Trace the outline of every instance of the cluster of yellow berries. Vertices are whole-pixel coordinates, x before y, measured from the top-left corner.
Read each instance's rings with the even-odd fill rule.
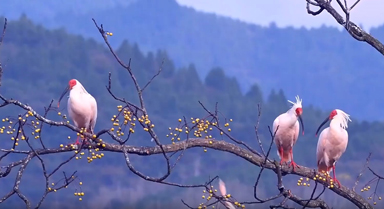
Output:
[[[210,189],[211,190],[203,190],[203,192],[202,199],[206,199],[208,201],[205,203],[200,203],[198,207],[198,209],[208,208],[207,207],[205,204],[211,200],[213,196],[213,193],[217,193],[218,192],[216,188],[215,190],[212,185]],[[236,206],[241,208],[245,208],[245,205],[240,203],[236,201],[236,202],[232,203]],[[231,194],[227,194],[226,193],[225,198],[231,198]],[[215,208],[215,206],[212,206],[212,208]]]
[[[178,142],[179,141],[181,140],[180,136],[180,132],[181,133],[183,132],[183,128],[176,128],[172,130],[172,128],[171,127],[167,128],[169,129],[170,133],[165,136],[167,137],[171,137],[171,140],[174,145],[174,142],[176,138]],[[189,132],[188,127],[185,127],[185,133],[188,134],[189,134]]]
[[[297,185],[300,186],[308,186],[309,188],[310,184],[310,179],[309,178],[303,179],[305,178],[301,177],[298,179]]]
[[[67,119],[67,116],[66,115],[61,113],[62,112],[58,112],[58,115],[62,117],[63,119]],[[69,123],[69,121],[66,122]]]
[[[92,161],[94,160],[100,159],[105,156],[104,153],[97,154],[99,153],[96,152],[100,151],[99,148],[96,148],[93,150],[90,149],[89,152],[90,152],[86,159],[87,159],[88,163],[94,162]],[[78,153],[80,152],[76,150],[75,149],[75,153],[80,155],[81,156],[76,156],[75,159],[77,160],[82,159],[82,155],[83,157],[85,153],[83,152]],[[104,145],[105,148],[105,144],[101,144]],[[88,147],[91,148],[91,147],[92,146]]]
[[[166,135],[166,137],[171,137],[171,140],[174,145],[176,139],[178,141],[181,141],[180,134],[184,132],[187,136],[193,131],[193,135],[198,138],[212,139],[213,137],[211,132],[214,130],[212,126],[217,126],[217,122],[210,122],[210,121],[206,119],[194,118],[190,118],[192,126],[190,129],[187,125],[189,124],[182,124],[182,119],[178,119],[179,125],[179,126],[173,129],[174,128],[169,127],[169,134]],[[228,132],[230,132],[232,128],[229,128],[229,123],[227,122],[223,125],[228,128]],[[225,134],[221,131],[220,132],[220,136],[221,135]],[[234,120],[230,119],[229,121],[231,122]],[[204,147],[204,151],[206,152],[207,151]],[[212,141],[209,142],[212,143]]]
[[[153,128],[155,124],[150,124],[150,121],[146,115],[146,117],[142,116],[141,118],[137,119],[134,117],[133,113],[126,108],[122,108],[124,107],[122,105],[118,105],[117,108],[119,113],[118,115],[114,115],[111,119],[113,127],[109,130],[112,131],[112,132],[116,130],[117,137],[118,136],[124,136],[124,131],[129,128],[129,133],[134,133],[135,131],[134,129],[136,125],[136,120],[137,120],[142,123],[149,124],[151,126],[147,126]],[[121,124],[119,117],[122,116],[122,118],[123,122]],[[147,127],[143,129],[146,131],[148,131]],[[115,130],[115,127],[119,127],[117,128]]]
[[[82,198],[81,197],[85,195],[84,192],[76,192],[75,191],[74,196],[79,196],[79,201],[82,201]],[[82,185],[82,182],[79,182],[79,185]]]
[[[111,32],[106,32],[106,35],[113,36],[113,33]]]
[[[363,188],[362,187],[361,192],[369,191],[371,188],[370,186],[367,186]],[[371,200],[375,201],[372,203],[375,205],[378,203],[374,200],[376,199],[372,197],[372,195],[370,196],[366,199]],[[382,200],[382,197],[380,196],[379,195],[377,199],[379,200]],[[376,195],[375,193],[373,194],[375,196]]]
[[[361,192],[367,191],[371,189],[371,187],[370,186],[366,186],[368,187],[363,187],[365,188],[361,189]]]
[[[2,119],[2,122],[7,123],[8,123],[7,126],[4,126],[0,127],[0,134],[4,134],[5,133],[9,135],[17,134],[15,135],[17,136],[11,136],[11,140],[14,141],[14,145],[17,146],[19,145],[19,140],[26,140],[26,136],[24,134],[21,129],[17,131],[15,127],[18,124],[16,123],[9,118],[7,117]],[[32,121],[32,127],[34,127],[36,130],[32,133],[34,136],[37,129],[38,132],[41,130],[38,128],[39,123],[40,124],[37,118],[36,117],[36,122],[34,121]],[[23,122],[26,122],[26,119],[20,116],[17,119]],[[26,115],[26,117],[33,116],[33,113],[29,111]],[[37,135],[36,134],[35,139],[37,139],[41,136]]]
[[[49,187],[48,188],[49,193],[50,192],[54,191],[52,192],[57,192],[57,190],[53,188]],[[52,183],[50,184],[53,186],[56,184]],[[67,187],[66,186],[66,188],[67,188]]]
[[[153,124],[150,123],[152,122],[148,119],[148,115],[143,116],[145,115],[142,116],[139,118],[138,119],[139,122],[146,125],[145,126],[143,129],[146,131],[150,130],[147,128],[153,128],[156,126]]]
[[[324,175],[323,176],[319,176],[317,173],[316,176],[312,179],[316,181],[316,180],[321,181],[327,181],[328,178],[329,180],[329,184],[331,184],[326,187],[330,188],[334,188],[334,181],[329,174],[329,173],[323,171],[320,173]]]
[[[52,187],[48,187],[47,191],[48,189],[48,192],[57,192],[57,189],[53,188],[55,185],[55,183],[51,183]],[[64,189],[68,188],[68,186],[64,186],[66,187],[62,187],[58,189],[64,188],[66,188]],[[73,175],[72,178],[75,178]]]
[[[236,201],[235,203],[234,201],[234,205],[242,208],[246,208],[245,207],[244,203],[243,205]]]

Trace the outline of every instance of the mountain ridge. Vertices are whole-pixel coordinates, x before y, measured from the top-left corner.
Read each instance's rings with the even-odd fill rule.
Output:
[[[272,89],[283,89],[288,96],[292,97],[298,94],[307,102],[323,109],[330,109],[339,108],[361,119],[370,120],[384,120],[384,112],[381,108],[384,104],[384,100],[376,96],[384,86],[381,81],[384,77],[382,70],[384,66],[382,56],[368,45],[355,40],[346,32],[333,27],[323,27],[312,29],[287,27],[278,29],[274,23],[267,27],[259,26],[209,13],[200,12],[188,7],[180,6],[175,0],[137,0],[128,5],[123,5],[80,13],[62,12],[54,16],[50,23],[41,23],[45,26],[54,27],[63,27],[70,32],[99,40],[91,18],[95,18],[98,23],[103,23],[105,28],[115,34],[110,39],[111,44],[116,47],[125,39],[139,44],[141,49],[145,52],[161,49],[166,50],[173,59],[177,67],[188,66],[191,62],[196,65],[200,78],[204,78],[210,69],[217,67],[222,67],[228,75],[237,77],[243,92],[247,91],[254,82],[263,86],[264,95],[269,94]],[[384,34],[384,27],[371,29],[371,33],[379,38]]]

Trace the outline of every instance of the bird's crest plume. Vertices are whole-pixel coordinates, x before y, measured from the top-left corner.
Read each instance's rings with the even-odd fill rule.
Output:
[[[300,99],[298,95],[294,98],[296,98],[296,102],[291,102],[293,101],[288,100],[289,103],[293,104],[293,107],[298,108],[302,108],[302,99]]]
[[[337,114],[334,119],[336,119],[340,121],[340,125],[343,129],[347,129],[348,127],[348,121],[352,121],[351,120],[349,116],[351,115],[349,115],[343,111],[339,109],[336,109]]]

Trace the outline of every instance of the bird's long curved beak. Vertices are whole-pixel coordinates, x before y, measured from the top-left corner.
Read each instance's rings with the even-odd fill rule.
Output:
[[[58,108],[60,104],[60,102],[61,100],[68,91],[69,90],[69,86],[67,86],[61,95],[58,102]]]
[[[300,121],[302,128],[302,133],[304,136],[304,125],[303,120],[300,114],[298,117]]]
[[[316,132],[316,136],[317,136],[319,131],[323,125],[329,121],[329,117],[327,117],[321,124],[318,128]]]

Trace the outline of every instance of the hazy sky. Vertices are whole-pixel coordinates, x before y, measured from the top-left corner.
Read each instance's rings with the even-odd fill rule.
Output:
[[[222,15],[261,25],[268,25],[272,20],[279,26],[290,26],[299,27],[303,26],[308,27],[317,27],[323,24],[328,25],[337,26],[336,21],[326,12],[317,16],[313,16],[306,13],[306,0],[177,0],[181,5],[190,6],[198,10],[208,12],[213,12]],[[367,29],[378,26],[384,23],[384,15],[381,13],[384,9],[384,0],[361,0],[359,4],[351,11],[351,20],[358,24],[362,24],[364,29]],[[347,0],[347,5],[352,5],[356,0]],[[335,8],[338,7],[336,0],[331,1]]]

